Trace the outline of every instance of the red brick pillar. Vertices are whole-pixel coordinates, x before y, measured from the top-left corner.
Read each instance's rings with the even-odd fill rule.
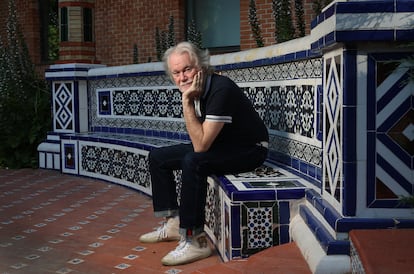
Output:
[[[59,0],[59,28],[60,34],[59,57],[58,63],[99,63],[96,59],[96,53],[94,31],[94,18],[95,0]]]

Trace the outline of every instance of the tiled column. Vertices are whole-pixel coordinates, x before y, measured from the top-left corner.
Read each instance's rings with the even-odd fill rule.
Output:
[[[323,198],[335,207],[343,216],[356,217],[412,217],[409,209],[400,203],[400,197],[413,195],[414,184],[413,179],[414,170],[412,102],[413,94],[413,83],[408,80],[411,64],[402,62],[406,58],[413,55],[414,50],[412,46],[400,46],[414,40],[413,35],[414,7],[411,1],[338,1],[327,7],[317,19],[311,33],[313,50],[323,52],[324,67],[323,108],[324,117],[323,158],[323,185],[321,191]]]
[[[52,96],[52,119],[53,127],[52,132],[49,132],[46,140],[38,146],[39,158],[39,164],[40,168],[61,169],[61,152],[60,135],[65,134],[88,132],[88,112],[87,83],[88,69],[99,66],[100,65],[82,64],[63,64],[59,65],[52,65],[46,72],[46,79],[51,82]]]

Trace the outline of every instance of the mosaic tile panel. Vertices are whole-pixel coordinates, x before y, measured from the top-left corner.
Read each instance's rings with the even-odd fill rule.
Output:
[[[176,89],[157,89],[135,88],[131,87],[131,88],[104,90],[98,90],[98,104],[100,116],[111,115],[118,117],[127,116],[125,117],[138,116],[172,118],[182,118],[181,93]]]
[[[341,130],[342,124],[342,98],[343,94],[342,87],[342,56],[340,53],[337,55],[327,56],[325,60],[325,85],[324,100],[325,104],[324,115],[324,155],[323,157],[324,161],[323,168],[324,172],[323,189],[325,196],[329,196],[338,204],[342,204],[342,195],[343,183],[342,178],[343,174],[342,167],[342,134]]]
[[[278,232],[274,233],[273,228],[278,222],[278,212],[277,203],[268,203],[263,202],[259,203],[243,203],[242,210],[242,225],[247,229],[243,229],[243,248],[245,252],[250,249],[265,248],[279,244],[278,240],[275,244],[272,237],[277,236]],[[276,224],[272,223],[275,219]],[[276,215],[274,219],[273,215]]]
[[[317,167],[322,167],[322,147],[314,145],[310,143],[306,143],[295,140],[289,138],[272,135],[270,137],[270,148],[273,150],[278,152],[282,154],[288,155],[294,158],[300,159],[307,163],[308,163]]]
[[[284,169],[267,163],[251,172],[228,175],[221,177],[208,177],[208,193],[206,211],[206,231],[213,240],[222,258],[226,261],[249,256],[268,247],[289,242],[290,204],[290,200],[301,199],[305,196],[304,182],[298,177]],[[297,181],[291,182],[294,177]],[[211,220],[215,217],[219,220]]]
[[[269,129],[284,132],[291,133],[310,138],[314,138],[316,129],[315,124],[316,119],[315,102],[315,87],[311,85],[295,85],[279,86],[278,83],[272,83],[271,87],[258,86],[254,87],[243,87],[242,89],[244,92],[253,103],[256,109],[266,124]]]
[[[66,169],[70,169],[74,170],[76,167],[77,156],[74,142],[69,144],[67,143],[63,145],[64,149],[63,148],[64,154],[64,168]]]
[[[399,201],[400,196],[414,195],[414,184],[413,180],[414,160],[414,112],[412,103],[414,98],[414,83],[407,80],[411,72],[408,64],[398,62],[405,55],[391,54],[377,54],[368,55],[368,75],[372,75],[372,81],[377,80],[369,86],[367,97],[367,122],[368,129],[373,131],[373,134],[366,133],[367,143],[372,144],[367,152],[368,169],[367,174],[367,206],[371,208],[392,207],[404,206]],[[389,59],[397,61],[392,63]]]
[[[163,75],[149,75],[147,76],[106,78],[91,80],[89,81],[88,96],[90,128],[128,128],[148,130],[159,130],[182,133],[186,132],[185,125],[181,117],[177,115],[178,111],[177,106],[181,112],[181,102],[179,91],[173,87],[171,82],[167,76]],[[175,119],[161,119],[166,117]],[[158,120],[156,113],[160,115]]]
[[[287,74],[287,66],[282,64],[260,67],[253,69],[238,69],[220,72],[239,82],[243,90],[250,99],[270,130],[271,143],[269,148],[277,154],[269,154],[270,158],[288,165],[295,169],[316,180],[320,179],[321,159],[321,145],[318,139],[319,129],[316,125],[320,118],[321,113],[318,109],[320,104],[317,79],[320,74],[320,59],[313,59],[294,63]],[[155,86],[159,84],[171,84],[168,80],[161,81],[163,76],[141,76],[116,79],[99,79],[90,81],[89,95],[90,99],[90,128],[94,130],[106,129],[140,129],[144,131],[165,131],[182,135],[186,134],[185,125],[181,116],[181,103],[179,91],[172,86]],[[263,77],[263,70],[270,74],[273,70],[276,75]],[[272,80],[263,85],[263,82],[254,82],[255,79],[266,80]],[[291,134],[291,138],[280,137],[286,134]],[[139,85],[144,83],[148,85],[144,88]],[[303,79],[298,80],[300,75]],[[287,140],[288,145],[284,146]]]
[[[205,213],[205,224],[211,232],[217,242],[221,242],[222,238],[221,230],[222,226],[222,214],[221,210],[219,210],[222,206],[222,202],[220,196],[220,190],[219,185],[214,183],[209,180],[207,187],[207,193]]]
[[[75,128],[75,95],[74,84],[73,80],[68,82],[54,82],[52,87],[53,101],[53,127],[55,132],[74,132]]]
[[[108,180],[132,187],[145,193],[151,194],[150,178],[149,176],[147,155],[148,157],[148,151],[138,149],[134,149],[121,146],[101,143],[79,141],[79,174]]]
[[[322,77],[322,59],[318,58],[314,59],[310,59],[283,63],[265,66],[250,67],[246,68],[230,70],[221,70],[220,66],[217,68],[222,74],[227,76],[238,83],[250,82],[269,81],[279,81],[299,79],[313,79]]]

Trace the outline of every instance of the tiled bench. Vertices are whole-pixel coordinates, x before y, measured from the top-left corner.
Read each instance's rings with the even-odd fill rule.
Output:
[[[97,178],[109,181],[131,187],[149,195],[152,194],[149,174],[148,169],[148,154],[150,150],[158,147],[171,145],[181,143],[186,141],[158,136],[145,136],[133,134],[124,134],[108,132],[93,132],[91,133],[61,135],[61,142],[62,164],[62,172]]]
[[[264,165],[251,172],[221,176],[209,176],[208,181],[208,190],[206,210],[206,230],[224,261],[245,257],[271,246],[290,242],[289,227],[291,212],[305,196],[306,191],[311,185],[305,180],[287,170],[267,161]],[[97,178],[131,187],[151,196],[151,187],[148,169],[148,152],[155,148],[189,141],[184,138],[178,139],[171,135],[147,136],[106,132],[96,132],[80,134],[67,134],[61,136],[62,172]],[[180,171],[175,172],[177,182],[179,182]],[[177,191],[180,192],[180,184],[177,184]]]
[[[289,227],[292,213],[305,195],[306,189],[310,187],[309,183],[285,169],[266,161],[265,164],[251,172],[221,176],[222,177],[212,176],[208,178],[208,191],[206,211],[206,224],[207,232],[225,261],[250,255],[265,248],[272,246],[290,242]]]

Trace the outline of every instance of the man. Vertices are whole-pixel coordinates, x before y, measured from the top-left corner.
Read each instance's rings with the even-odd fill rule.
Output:
[[[152,181],[153,201],[155,217],[166,217],[166,222],[155,231],[142,235],[139,240],[146,243],[153,242],[181,240],[176,249],[168,253],[162,260],[163,265],[176,265],[188,263],[210,256],[211,253],[204,230],[206,196],[207,192],[207,176],[213,174],[224,174],[244,172],[251,170],[261,165],[267,157],[268,135],[266,127],[249,100],[235,83],[228,78],[214,73],[209,63],[209,51],[203,51],[188,42],[183,42],[165,51],[164,60],[166,70],[182,94],[182,104],[184,120],[192,143],[154,149],[149,156],[149,167]],[[182,170],[182,181],[180,201],[178,206],[175,181],[173,175],[173,170]]]

